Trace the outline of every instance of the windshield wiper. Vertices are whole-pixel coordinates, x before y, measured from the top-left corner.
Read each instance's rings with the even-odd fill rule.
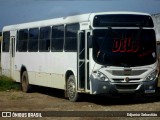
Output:
[[[109,33],[113,36],[111,37],[114,37],[114,32],[118,37],[120,40],[121,38],[121,36],[115,32],[113,30],[110,26],[108,26],[108,30],[112,33]]]
[[[134,39],[132,39],[132,43],[135,43],[138,39],[142,31],[142,25],[141,27],[140,25],[139,30]]]
[[[132,43],[135,43],[138,38],[140,35],[142,31],[143,27],[141,26],[140,25],[138,33],[136,34],[135,38],[132,39]],[[109,26],[108,25],[108,30],[110,30],[112,34],[112,36],[114,32],[118,37],[120,40],[121,38],[121,36],[115,32],[112,31],[114,30]]]

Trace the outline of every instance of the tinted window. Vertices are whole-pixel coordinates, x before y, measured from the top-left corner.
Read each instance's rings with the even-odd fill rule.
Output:
[[[131,15],[127,14],[129,15],[119,14],[120,15],[113,14],[115,15],[98,15],[94,17],[93,26],[96,27],[109,27],[107,26],[114,27],[134,27],[138,26],[145,27],[151,27],[155,26],[153,24],[152,18],[150,16],[144,15]]]
[[[34,52],[38,51],[38,43],[39,29],[37,28],[32,28],[34,29],[30,29],[29,32],[29,40],[28,47],[28,51]]]
[[[39,50],[43,52],[44,51],[45,52],[46,51],[50,51],[50,37],[51,27],[44,27],[40,28],[40,35],[39,46]]]
[[[97,29],[93,31],[93,57],[95,61],[96,62],[103,65],[127,67],[141,66],[148,65],[155,63],[157,59],[156,48],[156,42],[155,31],[152,29],[106,29],[107,30],[101,29]]]
[[[56,26],[52,27],[52,51],[63,51],[64,36],[64,26]]]
[[[65,51],[77,51],[77,32],[79,29],[79,24],[69,24],[71,25],[66,25],[66,32],[65,47]]]
[[[28,29],[24,29],[19,31],[18,44],[18,51],[21,52],[26,52],[27,50],[28,34]]]
[[[10,38],[10,32],[8,31],[9,32],[4,32],[3,35],[3,42],[2,51],[5,52],[9,52]]]

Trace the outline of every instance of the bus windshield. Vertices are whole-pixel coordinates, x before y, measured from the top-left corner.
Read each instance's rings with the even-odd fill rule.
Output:
[[[102,65],[115,66],[131,67],[136,66],[140,66],[154,64],[152,63],[156,62],[157,55],[156,54],[156,46],[155,31],[152,29],[141,29],[143,28],[135,29],[113,29],[109,28],[107,29],[97,29],[93,30],[93,57],[94,61]]]

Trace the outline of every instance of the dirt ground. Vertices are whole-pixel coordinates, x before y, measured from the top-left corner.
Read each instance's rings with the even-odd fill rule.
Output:
[[[103,113],[101,114],[105,114],[104,111],[118,111],[114,114],[117,114],[122,111],[136,111],[134,112],[141,111],[149,111],[151,112],[160,111],[160,94],[145,97],[140,95],[133,98],[129,98],[116,96],[117,97],[102,96],[82,95],[82,99],[78,102],[70,102],[68,99],[64,98],[64,91],[55,89],[41,87],[37,87],[32,93],[24,93],[20,91],[10,91],[0,92],[0,111],[10,111],[14,112],[19,111],[50,111],[53,113],[57,111],[83,111],[83,115],[86,110],[86,115],[88,110],[89,111],[98,111]],[[63,112],[58,114],[63,114],[61,118],[60,115],[57,117],[53,116],[49,116],[41,118],[42,119],[50,120],[54,119],[63,120],[61,119],[74,120],[82,120],[80,119],[91,120],[89,119],[95,120],[106,119],[113,120],[116,118],[114,117],[97,117],[81,116],[75,117],[77,116],[65,117],[64,116]],[[21,119],[28,120],[33,120],[38,119],[40,118],[4,118],[9,120]],[[117,116],[116,119],[121,120],[126,119],[130,119],[134,119],[130,117],[125,117]],[[136,120],[139,119],[148,120],[153,118],[150,117],[135,117]],[[159,119],[159,117],[154,117],[154,119]],[[1,116],[0,119],[1,119],[5,120]],[[94,114],[94,112],[92,113],[88,113],[90,114]]]

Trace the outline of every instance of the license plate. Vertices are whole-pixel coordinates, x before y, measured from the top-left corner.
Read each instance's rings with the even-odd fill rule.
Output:
[[[145,93],[155,93],[155,90],[145,90]]]

